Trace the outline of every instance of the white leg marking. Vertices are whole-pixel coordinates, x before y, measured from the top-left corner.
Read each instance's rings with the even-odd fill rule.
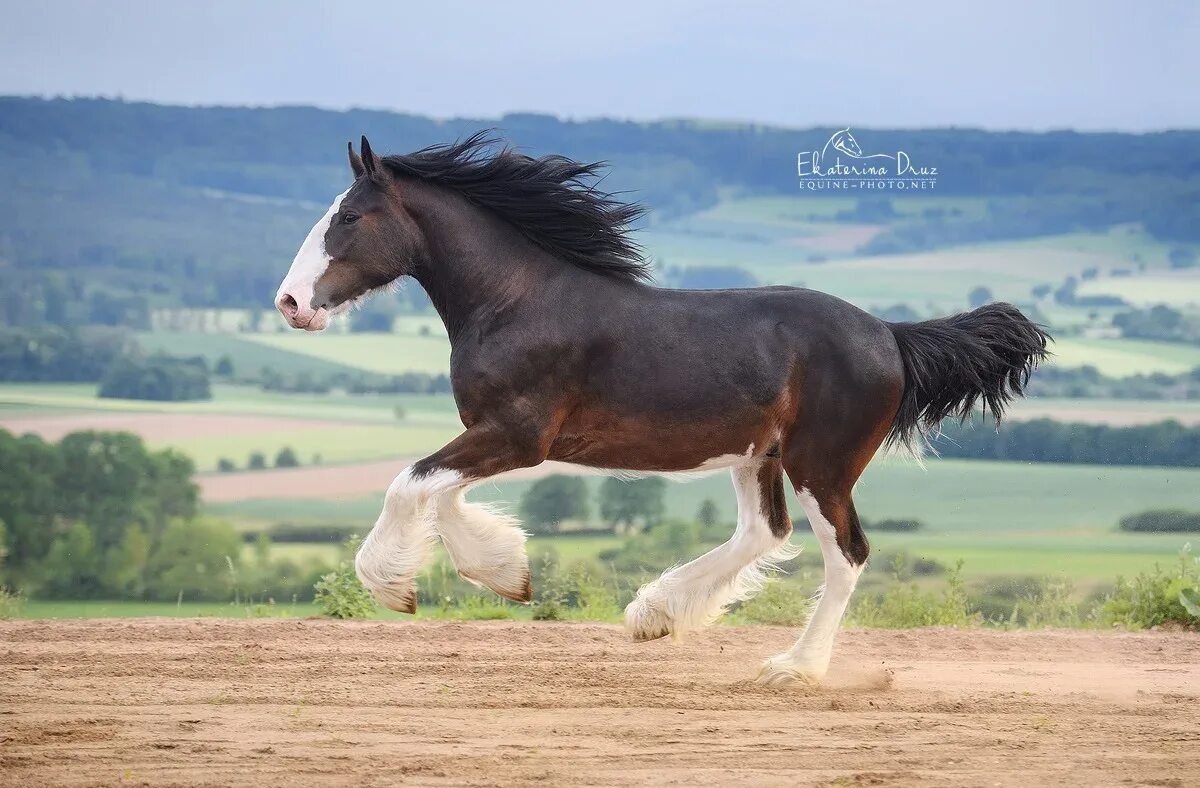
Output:
[[[757,477],[761,461],[739,465],[731,469],[738,501],[738,522],[734,535],[727,542],[689,563],[666,572],[661,577],[640,589],[635,600],[626,608],[625,623],[635,640],[648,640],[708,625],[721,615],[730,604],[750,598],[762,588],[772,567],[795,556],[800,548],[772,535],[767,517],[763,512],[763,504]]]
[[[488,587],[501,596],[514,601],[529,602],[531,598],[530,575],[525,549],[526,535],[513,517],[485,505],[467,503],[464,499],[466,486],[445,494],[438,500],[436,528],[459,574],[470,582]]]
[[[818,683],[823,679],[828,669],[835,638],[849,601],[864,567],[850,564],[837,545],[835,529],[822,513],[814,496],[805,488],[798,491],[798,498],[821,548],[825,566],[825,584],[818,593],[816,605],[801,637],[790,650],[767,660],[762,667],[757,680],[768,685],[781,685],[793,682]]]
[[[419,478],[413,478],[411,466],[397,476],[386,493],[384,507],[374,527],[360,546],[355,563],[357,576],[380,602],[391,609],[406,612],[416,612],[415,578],[427,559],[435,537],[436,498],[465,484],[460,473],[452,470],[439,470]]]

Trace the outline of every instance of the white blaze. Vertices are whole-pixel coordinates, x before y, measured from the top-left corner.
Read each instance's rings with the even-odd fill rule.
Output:
[[[326,250],[325,237],[333,218],[337,213],[349,190],[337,196],[323,217],[313,226],[296,255],[277,293],[277,299],[288,293],[294,298],[302,311],[310,310],[316,282],[326,270],[331,259]]]

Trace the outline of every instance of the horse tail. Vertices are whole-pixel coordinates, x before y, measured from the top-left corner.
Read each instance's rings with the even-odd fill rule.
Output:
[[[895,338],[904,365],[905,383],[903,397],[885,444],[914,447],[914,439],[937,427],[949,415],[964,421],[978,401],[982,400],[985,412],[990,411],[998,424],[1008,403],[1023,393],[1031,373],[1046,357],[1049,334],[1009,303],[993,303],[954,316],[918,322],[888,324]]]

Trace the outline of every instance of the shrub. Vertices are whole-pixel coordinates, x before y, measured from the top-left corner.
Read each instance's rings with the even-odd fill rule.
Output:
[[[1189,512],[1182,510],[1150,510],[1122,518],[1118,526],[1120,530],[1135,532],[1200,532],[1200,512]]]
[[[1200,626],[1200,557],[1192,557],[1190,545],[1185,545],[1180,554],[1177,569],[1168,572],[1156,565],[1153,571],[1139,573],[1131,581],[1119,576],[1115,589],[1101,604],[1098,614],[1100,623],[1135,629],[1147,628],[1169,623],[1176,623],[1194,627]]]
[[[266,468],[266,460],[264,454],[260,452],[254,452],[249,457],[247,465],[247,468],[251,470],[261,470]]]
[[[879,594],[861,596],[849,619],[856,625],[883,628],[906,628],[928,626],[967,626],[979,623],[979,616],[971,611],[961,574],[962,560],[949,573],[946,587],[938,593],[920,590],[916,584],[900,584],[904,567],[896,565],[893,572],[898,584]]]
[[[990,579],[981,587],[979,595],[973,598],[973,607],[990,623],[1007,626],[1018,626],[1034,628],[1051,626],[1072,627],[1081,624],[1080,607],[1073,599],[1073,585],[1064,578],[1011,576]]]
[[[217,471],[224,473],[232,472],[236,471],[236,465],[232,460],[223,457],[218,460],[217,467]]]
[[[11,589],[6,586],[0,586],[0,620],[7,620],[15,618],[19,615],[23,607],[25,599],[23,593]]]
[[[453,620],[505,620],[514,618],[511,606],[502,600],[492,596],[476,593],[465,596],[456,597],[448,596],[443,598],[438,606],[435,617],[440,619]]]
[[[564,569],[548,558],[540,573],[542,577],[532,612],[534,620],[571,620],[616,621],[621,619],[623,612],[615,590],[607,584],[583,562],[577,562]]]
[[[275,467],[280,468],[287,468],[298,467],[300,463],[296,453],[289,447],[284,447],[277,453],[274,463]]]
[[[869,531],[892,532],[914,532],[923,529],[924,525],[922,521],[914,519],[905,519],[894,518],[876,521],[862,522],[863,528]]]
[[[809,597],[797,583],[782,581],[774,581],[768,583],[760,593],[751,599],[740,603],[733,610],[730,617],[734,623],[741,623],[792,626],[803,626],[808,619],[811,606]]]
[[[322,576],[314,586],[314,600],[325,616],[341,619],[369,618],[374,615],[377,606],[373,597],[358,579],[350,561],[342,561],[337,569]]]

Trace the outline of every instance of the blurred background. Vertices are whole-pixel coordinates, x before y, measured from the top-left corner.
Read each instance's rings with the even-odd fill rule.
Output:
[[[949,2],[886,4],[550,3],[224,2],[169,4],[120,1],[0,5],[0,471],[0,581],[10,615],[307,615],[320,577],[346,578],[346,541],[372,525],[389,480],[409,462],[441,446],[461,430],[447,378],[449,347],[439,318],[414,282],[315,335],[286,331],[270,300],[306,232],[350,181],[344,145],[365,133],[379,152],[405,152],[488,128],[525,152],[610,162],[604,185],[651,209],[637,232],[663,287],[706,288],[785,284],[825,290],[889,320],[921,320],[1004,299],[1051,328],[1055,352],[1006,426],[949,426],[925,464],[878,459],[861,482],[857,500],[876,551],[857,621],[886,624],[888,594],[963,595],[962,610],[987,623],[1087,623],[1119,618],[1118,578],[1188,571],[1177,555],[1200,528],[1200,91],[1199,10],[1193,3],[1015,2],[988,8]],[[693,482],[615,481],[557,465],[526,472],[474,491],[475,499],[509,502],[531,529],[540,615],[611,617],[640,581],[727,538],[736,510],[725,474]],[[798,171],[798,159],[846,128],[867,154],[904,152],[915,167],[937,168],[935,184],[840,190]],[[469,591],[440,560],[423,583],[423,615],[506,617],[530,613]],[[810,548],[766,602],[734,612],[737,620],[791,623],[819,580],[819,551]],[[795,539],[813,542],[802,519]]]

